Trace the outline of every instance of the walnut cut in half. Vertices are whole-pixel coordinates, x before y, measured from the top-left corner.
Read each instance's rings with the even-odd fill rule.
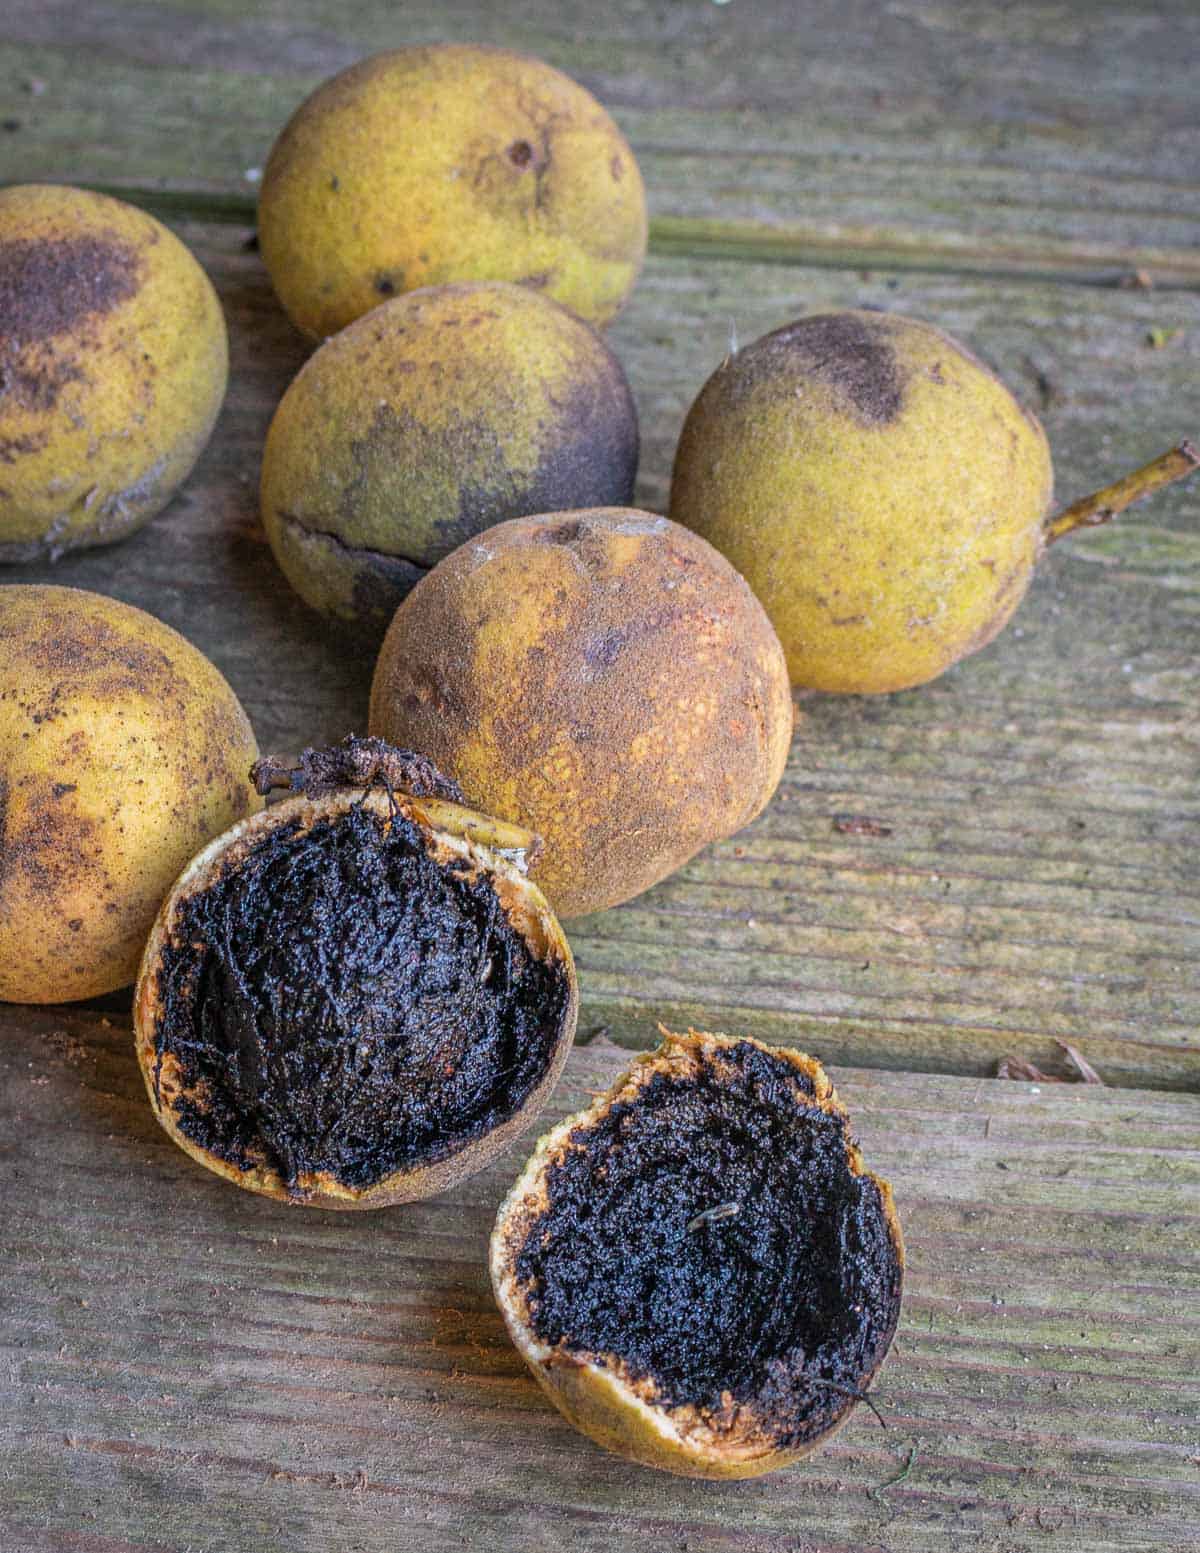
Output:
[[[492,1284],[514,1341],[540,1383],[570,1422],[605,1447],[642,1463],[687,1476],[724,1478],[758,1475],[802,1458],[841,1427],[869,1388],[888,1351],[900,1313],[903,1244],[889,1186],[866,1169],[832,1085],[818,1063],[799,1053],[721,1034],[666,1034],[658,1051],[637,1058],[606,1094],[544,1136],[499,1212],[491,1246]]]
[[[569,946],[544,896],[523,872],[531,834],[472,812],[427,762],[376,740],[350,739],[331,751],[305,751],[297,768],[262,760],[254,770],[260,789],[286,784],[294,795],[235,826],[202,851],[184,871],[159,912],[144,958],[134,1004],[137,1051],[152,1105],[166,1131],[189,1155],[231,1182],[281,1200],[331,1208],[371,1208],[431,1196],[479,1169],[535,1116],[554,1086],[573,1036],[577,1010],[576,978]]]

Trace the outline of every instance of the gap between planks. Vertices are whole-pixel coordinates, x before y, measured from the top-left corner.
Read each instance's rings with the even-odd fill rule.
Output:
[[[853,271],[878,270],[1107,288],[1146,288],[1163,292],[1200,291],[1200,256],[1185,250],[1113,251],[1068,245],[974,245],[928,233],[907,240],[898,233],[879,237],[860,229],[839,236],[799,227],[686,217],[652,216],[649,227],[649,253],[662,257],[716,260]],[[128,201],[162,219],[254,226],[257,220],[257,197],[235,191],[171,190],[114,182],[84,181],[81,186]]]

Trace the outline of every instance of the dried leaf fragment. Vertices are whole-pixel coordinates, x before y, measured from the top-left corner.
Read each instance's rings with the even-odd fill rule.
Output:
[[[1091,1085],[1104,1085],[1104,1081],[1093,1067],[1073,1045],[1059,1038],[1055,1038],[1055,1043],[1064,1053],[1075,1071],[1075,1078],[1045,1073],[1029,1060],[1015,1055],[1006,1056],[997,1062],[996,1078],[1038,1083],[1055,1084],[1078,1082]]]

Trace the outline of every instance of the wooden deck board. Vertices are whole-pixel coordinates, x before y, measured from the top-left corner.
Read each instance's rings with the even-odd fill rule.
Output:
[[[457,37],[523,48],[564,67],[598,92],[630,135],[649,184],[656,244],[673,251],[773,255],[815,262],[1062,272],[1109,280],[1136,267],[1150,267],[1161,283],[1200,284],[1200,130],[1193,107],[1200,15],[1188,0],[1075,0],[1051,6],[1023,6],[1003,22],[990,5],[921,0],[886,6],[871,0],[742,0],[726,5],[630,0],[601,9],[582,0],[537,0],[515,9],[421,0],[398,10],[386,0],[305,0],[285,6],[138,0],[5,0],[0,75],[16,130],[0,137],[0,175],[104,182],[249,212],[270,141],[300,98],[327,74],[378,48]]]
[[[911,1268],[899,1341],[876,1392],[890,1427],[883,1432],[865,1411],[810,1464],[756,1483],[723,1486],[680,1482],[618,1463],[575,1435],[542,1398],[508,1342],[487,1283],[483,1252],[494,1211],[530,1142],[518,1142],[495,1167],[440,1200],[365,1217],[287,1209],[236,1191],[192,1165],[159,1131],[146,1103],[126,1021],[77,1012],[0,1013],[0,1152],[10,1184],[0,1209],[0,1307],[0,1546],[21,1550],[322,1553],[326,1550],[614,1548],[901,1553],[917,1549],[1190,1549],[1200,1520],[1200,1312],[1200,1110],[1191,1096],[848,1070],[834,1073],[870,1161],[893,1180],[906,1229]],[[550,1114],[561,1115],[610,1080],[623,1055],[603,1043],[576,1052]],[[881,1490],[908,1463],[904,1484]]]

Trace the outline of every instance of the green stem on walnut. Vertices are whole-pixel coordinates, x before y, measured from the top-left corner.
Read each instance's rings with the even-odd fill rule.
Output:
[[[1142,467],[1098,491],[1073,503],[1047,520],[1045,530],[1046,543],[1050,544],[1079,528],[1099,526],[1111,520],[1131,505],[1171,483],[1189,476],[1200,466],[1200,453],[1192,442],[1185,440]]]

